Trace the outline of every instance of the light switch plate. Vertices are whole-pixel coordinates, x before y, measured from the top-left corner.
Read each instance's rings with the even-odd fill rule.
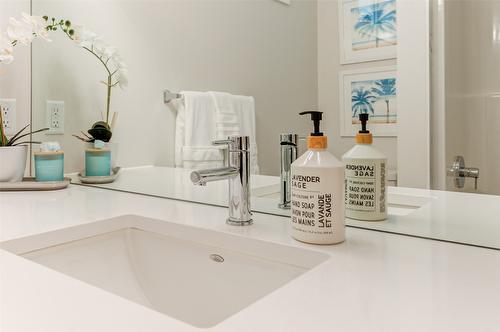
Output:
[[[2,120],[5,132],[8,136],[16,134],[16,99],[0,99],[0,110],[2,113]]]
[[[47,100],[46,112],[47,116],[47,121],[46,126],[50,129],[45,133],[48,135],[59,135],[64,134],[64,130],[65,108],[64,101],[59,101]]]

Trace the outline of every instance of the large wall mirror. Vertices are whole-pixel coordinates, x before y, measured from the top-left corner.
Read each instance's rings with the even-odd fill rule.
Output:
[[[329,139],[329,151],[339,158],[354,145],[358,112],[370,112],[369,128],[374,134],[374,146],[387,156],[389,219],[381,222],[371,223],[347,219],[350,226],[498,248],[500,240],[488,222],[473,229],[453,222],[453,216],[442,200],[491,206],[500,192],[500,152],[494,136],[500,120],[496,63],[498,57],[500,1],[406,0],[283,1],[263,0],[133,1],[31,0],[31,14],[55,18],[50,42],[38,40],[32,45],[31,69],[31,100],[18,109],[26,112],[18,117],[31,118],[33,128],[52,127],[49,131],[36,137],[42,141],[58,141],[65,153],[65,172],[73,174],[73,183],[154,196],[227,206],[228,186],[226,181],[214,182],[202,187],[193,185],[190,176],[191,170],[225,166],[225,150],[211,145],[211,141],[233,134],[250,135],[252,163],[251,182],[253,211],[289,216],[290,210],[280,208],[281,134],[297,134],[298,155],[306,152],[303,138],[312,130],[311,121],[297,114],[305,110],[322,110],[324,118],[322,128]],[[85,171],[85,151],[94,146],[75,137],[87,138],[89,129],[97,122],[106,120],[112,135],[110,142],[114,165],[121,168],[114,182],[86,184],[78,174]],[[13,97],[7,82],[14,74],[0,75],[1,98]],[[438,226],[432,218],[437,214],[446,214],[450,224]],[[12,67],[19,77],[30,77],[19,68]],[[1,14],[2,22],[15,13]],[[460,192],[477,194],[464,197]]]

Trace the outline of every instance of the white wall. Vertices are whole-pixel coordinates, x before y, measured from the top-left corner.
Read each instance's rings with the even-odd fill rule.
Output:
[[[188,90],[220,90],[237,94],[252,95],[256,98],[257,112],[257,131],[260,165],[263,174],[279,174],[279,132],[293,131],[305,134],[310,125],[296,114],[304,109],[317,109],[317,9],[315,1],[294,1],[290,7],[272,0],[148,1],[85,1],[77,0],[55,1],[33,0],[33,14],[61,17],[86,26],[104,36],[105,40],[117,47],[130,67],[130,85],[125,91],[115,90],[111,108],[120,113],[113,139],[121,144],[118,161],[123,167],[147,164],[173,165],[173,148],[175,112],[167,108],[162,102],[162,90],[167,88],[173,91]],[[34,116],[37,126],[45,124],[45,100],[64,100],[66,104],[65,135],[45,138],[61,141],[66,153],[66,171],[79,171],[83,164],[82,144],[70,135],[86,129],[99,118],[104,102],[104,88],[98,81],[104,78],[103,70],[93,58],[58,34],[52,44],[36,43],[34,47]]]
[[[431,120],[431,140],[430,148],[431,160],[430,167],[431,175],[430,184],[432,189],[439,190],[445,190],[446,186],[446,151],[445,136],[446,132],[445,109],[445,79],[446,75],[445,70],[445,15],[444,0],[431,0],[431,6],[432,11],[431,16],[431,64],[431,107],[432,111],[430,112]]]
[[[20,130],[21,128],[30,123],[30,86],[31,82],[30,73],[30,48],[25,46],[19,46],[15,48],[15,61],[9,65],[0,65],[0,99],[6,98],[9,99],[16,99],[17,114],[16,119],[16,129]],[[13,17],[20,18],[23,12],[29,13],[30,9],[30,0],[0,0],[0,31],[5,33],[9,17]]]
[[[422,188],[430,188],[430,69],[430,11],[429,0],[399,0],[397,4],[398,16],[398,113],[398,186]]]
[[[335,0],[318,1],[318,97],[319,107],[325,114],[324,131],[329,137],[329,150],[339,158],[355,144],[354,137],[340,137],[340,130],[339,82],[339,72],[345,70],[380,67],[396,64],[396,60],[389,60],[346,65],[341,65],[340,60],[339,43],[338,2]],[[397,139],[394,137],[375,137],[373,145],[388,157],[388,167],[393,168],[397,168]]]

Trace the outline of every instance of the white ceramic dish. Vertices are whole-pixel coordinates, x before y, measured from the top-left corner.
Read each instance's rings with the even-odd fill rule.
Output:
[[[71,178],[64,178],[63,181],[38,182],[32,177],[25,177],[22,182],[0,182],[0,192],[11,191],[47,191],[58,190],[67,188],[71,181]]]
[[[112,170],[111,175],[107,176],[85,176],[85,170],[81,171],[78,175],[79,180],[83,183],[86,184],[105,184],[114,182],[117,178],[119,174],[121,167],[114,167]]]

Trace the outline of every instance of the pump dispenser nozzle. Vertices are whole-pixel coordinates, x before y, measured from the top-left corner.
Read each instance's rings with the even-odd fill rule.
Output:
[[[323,112],[317,111],[305,111],[298,114],[302,115],[311,114],[311,119],[314,124],[314,131],[310,135],[307,140],[309,149],[327,149],[327,138],[320,130],[320,121],[322,120],[322,116]]]
[[[321,132],[320,131],[320,121],[322,120],[322,116],[323,112],[317,111],[305,111],[298,114],[303,115],[310,114],[311,116],[311,120],[313,121],[314,125],[314,131],[312,134],[311,132],[311,136],[323,136],[325,135]]]
[[[372,135],[368,129],[367,131],[367,126],[366,126],[369,119],[369,117],[368,113],[360,113],[359,115],[359,119],[361,123],[361,129],[356,136],[356,142],[359,144],[370,144],[374,141]]]
[[[368,113],[360,113],[359,115],[359,119],[362,125],[362,129],[358,132],[361,133],[370,133],[370,131],[366,129],[366,125],[369,118],[369,117]]]

